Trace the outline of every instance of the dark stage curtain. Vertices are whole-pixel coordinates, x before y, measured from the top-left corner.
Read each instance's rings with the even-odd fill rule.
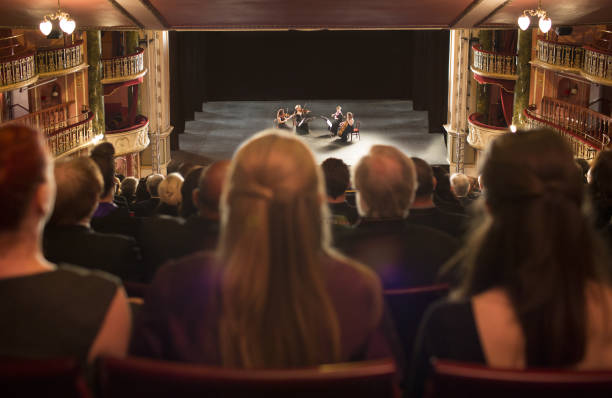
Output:
[[[442,125],[446,122],[448,71],[449,31],[321,31],[311,32],[285,31],[281,32],[170,32],[171,121],[177,133],[183,133],[185,120],[193,120],[194,112],[201,109],[202,102],[232,100],[279,100],[294,99],[304,102],[317,99],[400,99],[413,100],[415,110],[428,110],[430,132],[443,132]],[[177,149],[178,139],[175,133],[172,144]],[[270,110],[273,119],[275,110]]]

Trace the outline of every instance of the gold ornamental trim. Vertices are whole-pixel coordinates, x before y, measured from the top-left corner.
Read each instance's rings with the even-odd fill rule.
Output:
[[[105,78],[101,80],[102,85],[103,84],[114,84],[138,79],[144,76],[145,76],[149,69],[145,68],[140,72],[139,73],[130,75],[122,76],[111,78]]]
[[[35,76],[29,79],[19,82],[11,84],[10,85],[0,86],[0,92],[3,92],[10,91],[30,85],[34,83],[39,79],[39,75],[35,75]]]
[[[49,72],[39,73],[39,77],[42,78],[48,78],[62,76],[72,74],[88,68],[90,66],[86,63],[85,62],[73,67]]]
[[[487,72],[474,67],[475,66],[470,66],[470,70],[474,73],[485,77],[498,79],[505,80],[512,80],[516,81],[518,79],[518,75],[508,74],[497,73]]]

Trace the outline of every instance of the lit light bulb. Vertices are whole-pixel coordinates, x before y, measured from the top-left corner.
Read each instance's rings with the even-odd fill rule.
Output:
[[[530,17],[525,14],[524,14],[518,18],[518,24],[521,30],[525,30],[529,27],[530,23]]]
[[[67,34],[71,34],[74,30],[76,25],[74,20],[71,19],[61,18],[59,24],[61,29]]]
[[[547,33],[550,29],[552,25],[552,22],[550,18],[546,17],[540,17],[539,22],[539,29],[540,29],[542,33]]]
[[[46,36],[50,34],[52,29],[52,24],[50,21],[46,20],[44,20],[44,21],[40,23],[39,27],[42,34]]]
[[[514,133],[516,133],[517,129],[516,125],[512,124],[509,127],[511,132]]]

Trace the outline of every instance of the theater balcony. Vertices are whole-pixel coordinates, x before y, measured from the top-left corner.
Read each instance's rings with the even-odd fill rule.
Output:
[[[483,50],[479,45],[475,45],[472,47],[473,53],[473,62],[470,68],[474,74],[490,79],[513,80],[517,80],[518,77],[516,68],[517,62],[517,58],[516,54],[504,54]]]
[[[542,97],[540,110],[533,106],[522,111],[530,127],[545,127],[550,128],[563,136],[569,143],[573,149],[575,156],[589,160],[594,158],[598,152],[609,146],[610,142],[609,136],[612,125],[612,118],[594,111],[590,109],[549,97]]]
[[[481,151],[485,149],[489,143],[498,137],[509,132],[510,131],[508,127],[504,127],[489,125],[483,122],[483,115],[479,113],[473,113],[468,118],[468,131],[467,142],[476,149]]]
[[[595,83],[610,86],[612,86],[612,51],[594,48],[589,46],[584,46],[584,60],[581,67],[581,74],[589,80]]]
[[[0,57],[0,92],[12,91],[13,90],[30,85],[37,81],[39,77],[36,72],[35,55],[34,51],[29,51],[24,53]]]
[[[145,150],[150,144],[149,133],[149,122],[148,118],[142,115],[136,116],[134,124],[122,128],[118,128],[111,130],[107,129],[105,135],[106,141],[114,145],[118,168],[124,175],[131,176],[136,176],[140,175],[140,160],[141,152]]]
[[[36,64],[38,73],[40,78],[45,78],[65,75],[83,70],[89,66],[84,62],[84,57],[83,40],[58,48],[38,48],[36,54]]]
[[[87,112],[65,120],[42,129],[45,134],[48,146],[52,154],[56,159],[71,155],[86,149],[90,146],[94,145],[102,139],[104,135],[94,135],[92,123],[94,116],[93,112]]]
[[[136,53],[123,56],[102,59],[103,76],[102,80],[102,84],[106,85],[113,84],[119,84],[125,82],[135,81],[142,82],[142,78],[147,73],[147,69],[144,66],[144,48],[138,48]]]

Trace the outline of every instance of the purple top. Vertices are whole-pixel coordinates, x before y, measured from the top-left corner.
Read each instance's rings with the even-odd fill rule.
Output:
[[[118,207],[118,206],[113,203],[104,202],[100,202],[97,208],[93,214],[92,218],[104,217],[109,215],[115,211]]]
[[[132,346],[133,354],[142,356],[215,365],[221,365],[218,340],[219,320],[221,316],[220,291],[222,268],[209,253],[200,252],[168,264],[160,268],[146,298]],[[373,272],[360,264],[324,256],[327,288],[338,318],[340,329],[342,361],[351,361],[392,357],[386,337],[386,332],[383,320],[383,300],[381,282]]]

